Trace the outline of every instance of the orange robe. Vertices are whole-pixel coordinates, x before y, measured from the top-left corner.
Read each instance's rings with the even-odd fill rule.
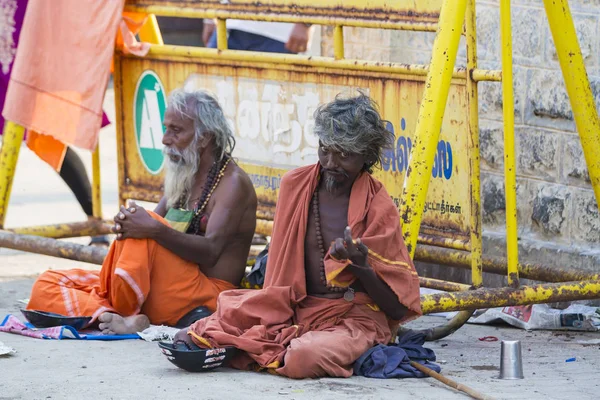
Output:
[[[356,293],[354,300],[320,298],[307,295],[303,252],[310,203],[318,182],[319,165],[298,168],[282,178],[267,266],[264,289],[227,291],[219,296],[216,314],[192,324],[188,331],[195,343],[203,347],[232,346],[242,350],[233,360],[232,366],[242,369],[257,368],[272,368],[279,374],[294,378],[329,376],[348,377],[352,375],[352,364],[363,353],[374,345],[389,342],[394,327],[421,314],[418,277],[402,239],[398,212],[382,184],[365,172],[354,183],[350,197],[348,220],[354,237],[360,237],[369,249],[369,262],[379,277],[387,283],[408,311],[402,321],[390,321],[366,293]],[[326,256],[326,273],[329,285],[348,286],[355,278],[344,269],[346,264]]]
[[[147,315],[152,324],[174,325],[189,311],[199,306],[206,306],[214,313],[219,292],[236,287],[230,283],[218,279],[206,277],[197,265],[181,258],[151,239],[127,239],[113,243],[100,271],[89,271],[76,269],[63,271],[46,271],[35,281],[27,309],[51,312],[71,316],[92,316],[94,322],[101,313],[109,311],[125,316],[141,313]],[[153,217],[166,224],[165,220],[151,211]]]

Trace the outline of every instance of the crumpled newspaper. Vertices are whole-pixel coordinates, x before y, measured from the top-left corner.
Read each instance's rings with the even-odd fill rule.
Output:
[[[144,340],[149,342],[156,341],[173,341],[175,334],[181,329],[165,326],[163,325],[159,326],[155,325],[151,325],[150,327],[141,332],[136,333]]]
[[[0,356],[8,356],[13,354],[16,353],[16,350],[12,348],[5,345],[4,343],[0,342]]]

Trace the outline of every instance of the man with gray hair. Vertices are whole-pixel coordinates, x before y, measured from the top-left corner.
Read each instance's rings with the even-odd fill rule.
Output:
[[[233,161],[231,154],[235,145],[233,133],[216,99],[204,91],[187,92],[176,89],[171,95],[164,119],[164,152],[167,159],[164,196],[153,213],[134,203],[122,207],[115,217],[113,231],[117,236],[99,272],[77,270],[63,271],[48,271],[41,275],[34,285],[28,309],[49,312],[69,316],[92,316],[92,323],[107,334],[137,333],[152,324],[185,326],[215,311],[218,294],[223,291],[237,287],[242,279],[255,228],[257,200],[253,185],[246,173]]]
[[[338,96],[334,101],[319,108],[315,114],[315,132],[319,139],[318,163],[290,171],[282,179],[267,263],[264,288],[258,291],[238,290],[226,291],[219,296],[217,312],[209,317],[198,321],[176,335],[174,345],[181,349],[234,346],[239,350],[232,362],[233,367],[243,369],[270,369],[275,373],[294,378],[330,376],[349,377],[353,374],[352,365],[367,349],[378,344],[388,344],[397,325],[421,315],[418,277],[403,240],[398,211],[382,184],[370,175],[379,162],[384,148],[393,144],[393,135],[387,131],[374,103],[368,96],[362,94],[348,98]]]

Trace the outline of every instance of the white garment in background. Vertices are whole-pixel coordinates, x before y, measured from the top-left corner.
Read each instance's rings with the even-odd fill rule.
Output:
[[[279,41],[283,43],[287,43],[294,25],[293,23],[269,22],[261,21],[241,20],[231,19],[226,21],[227,29],[232,31],[232,29],[255,34],[270,38]],[[214,24],[214,21],[209,19],[204,19],[205,23]]]

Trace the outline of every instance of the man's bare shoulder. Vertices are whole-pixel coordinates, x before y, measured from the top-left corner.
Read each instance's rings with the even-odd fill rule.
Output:
[[[257,198],[253,183],[247,174],[239,165],[232,163],[225,175],[223,185],[228,190],[224,191],[239,201],[243,201],[244,204],[252,205],[257,203]]]

